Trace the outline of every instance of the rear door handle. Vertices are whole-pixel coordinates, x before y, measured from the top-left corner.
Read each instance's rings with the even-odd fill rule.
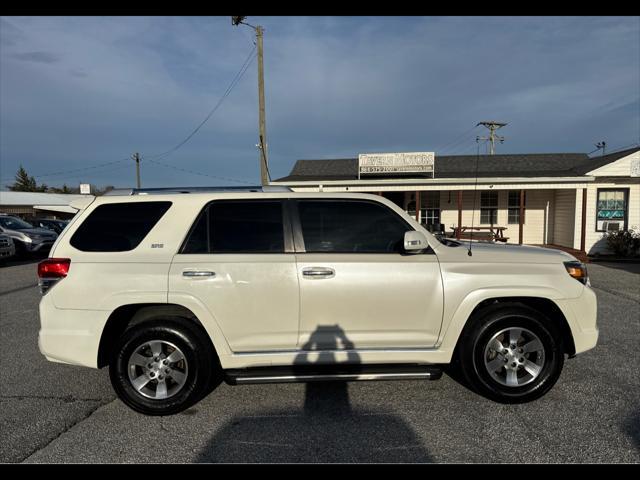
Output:
[[[195,270],[186,270],[182,272],[182,276],[189,278],[209,277],[213,277],[215,276],[215,272],[211,271]]]
[[[302,270],[303,276],[307,278],[327,278],[335,276],[335,270],[331,268],[325,267],[307,267]]]

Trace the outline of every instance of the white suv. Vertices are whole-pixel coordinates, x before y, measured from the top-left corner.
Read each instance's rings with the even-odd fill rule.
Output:
[[[75,201],[79,212],[57,240],[48,259],[39,264],[38,273],[44,295],[40,304],[39,350],[50,360],[98,368],[109,366],[113,387],[123,402],[135,410],[152,415],[174,414],[202,399],[221,378],[231,384],[331,380],[376,380],[440,378],[443,366],[456,367],[477,392],[499,402],[527,402],[545,394],[558,379],[565,359],[594,347],[598,339],[596,297],[589,284],[585,266],[561,251],[524,246],[475,243],[469,254],[469,243],[438,240],[396,205],[380,196],[364,194],[294,193],[284,188],[269,187],[249,189],[142,190]]]

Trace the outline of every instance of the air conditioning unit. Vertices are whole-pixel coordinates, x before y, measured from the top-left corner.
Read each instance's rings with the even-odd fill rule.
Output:
[[[606,231],[619,231],[621,226],[621,222],[617,221],[607,221],[603,222],[603,230]]]

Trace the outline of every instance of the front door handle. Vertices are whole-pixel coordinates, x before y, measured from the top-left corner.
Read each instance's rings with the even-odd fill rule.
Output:
[[[182,272],[182,276],[190,278],[209,277],[213,277],[215,276],[215,272],[211,271],[195,270],[187,270]]]
[[[335,276],[335,270],[331,268],[325,267],[307,267],[302,270],[303,276],[307,278],[329,278]]]

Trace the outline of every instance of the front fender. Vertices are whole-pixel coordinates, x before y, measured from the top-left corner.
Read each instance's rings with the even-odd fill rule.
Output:
[[[537,298],[541,298],[553,301],[562,310],[561,306],[554,300],[559,300],[564,298],[560,291],[551,287],[539,286],[526,288],[526,295],[523,295],[523,288],[520,286],[512,288],[494,287],[490,287],[477,289],[470,292],[457,304],[457,308],[450,308],[454,311],[444,317],[443,326],[437,345],[442,352],[446,352],[451,357],[461,333],[475,308],[483,301],[499,298],[520,297]],[[448,303],[445,292],[445,306]],[[445,311],[450,310],[446,307]]]

